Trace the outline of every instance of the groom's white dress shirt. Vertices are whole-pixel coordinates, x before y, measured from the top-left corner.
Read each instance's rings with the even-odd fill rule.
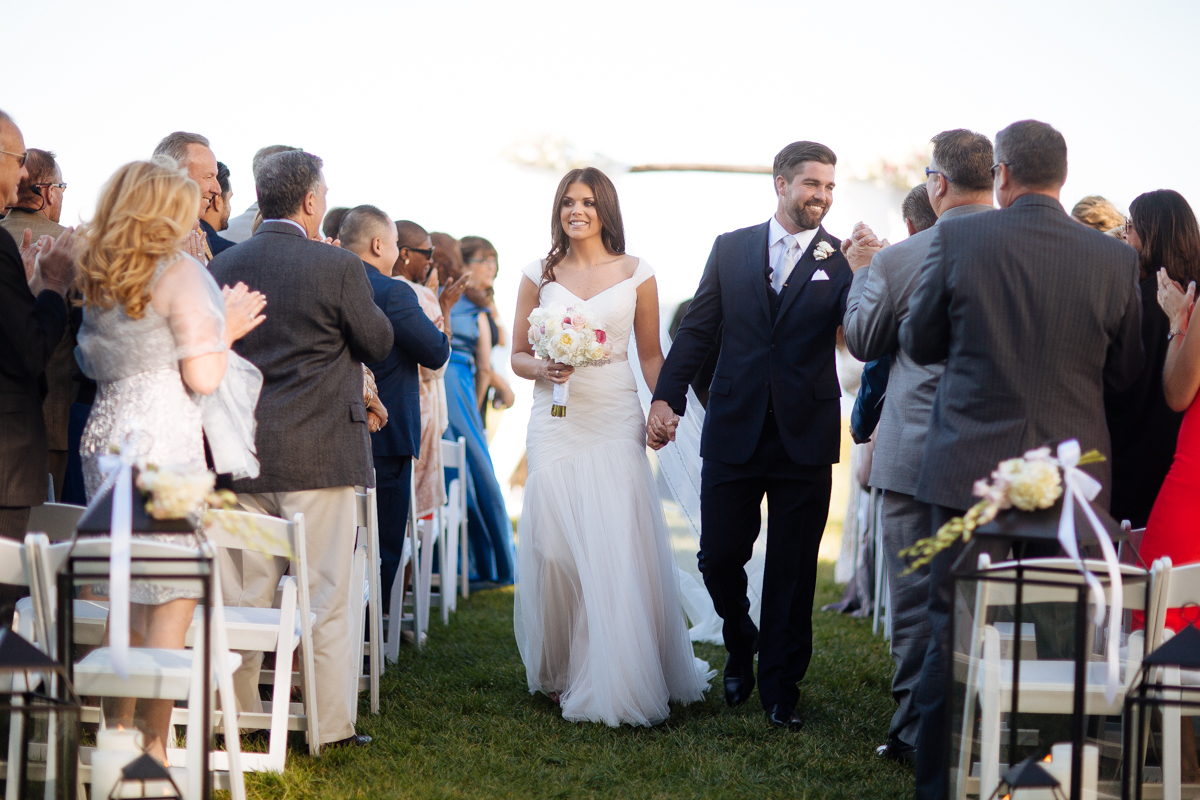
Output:
[[[796,263],[808,248],[817,233],[817,229],[806,230],[794,235],[787,232],[773,214],[769,224],[769,262],[772,267],[771,283],[779,293]],[[797,244],[792,258],[785,260],[790,244],[785,241],[790,236]]]

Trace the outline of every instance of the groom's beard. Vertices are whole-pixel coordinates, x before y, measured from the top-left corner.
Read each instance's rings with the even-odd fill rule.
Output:
[[[802,230],[812,230],[818,227],[830,208],[828,203],[810,202],[802,206],[792,205],[787,210],[788,216],[794,224]]]

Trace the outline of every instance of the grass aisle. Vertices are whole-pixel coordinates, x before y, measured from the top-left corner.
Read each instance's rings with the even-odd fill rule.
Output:
[[[873,748],[884,741],[893,706],[890,694],[891,659],[884,641],[871,635],[869,622],[818,612],[815,617],[815,656],[801,689],[800,711],[808,726],[799,734],[768,729],[756,695],[739,709],[725,708],[718,674],[705,702],[674,708],[668,722],[652,730],[565,723],[547,698],[529,696],[512,631],[513,594],[510,588],[473,594],[452,618],[448,629],[433,621],[425,654],[402,647],[401,660],[384,675],[380,716],[370,716],[364,696],[358,730],[375,738],[370,748],[330,750],[317,759],[291,753],[286,775],[255,774],[246,776],[251,798],[813,798],[875,798],[912,796],[912,771],[874,757]],[[831,564],[822,564],[816,606],[836,600]],[[698,644],[696,653],[719,669],[724,664],[724,648]]]

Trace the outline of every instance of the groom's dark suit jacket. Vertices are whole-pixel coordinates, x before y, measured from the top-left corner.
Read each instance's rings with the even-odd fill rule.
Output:
[[[920,501],[962,510],[974,504],[973,481],[988,477],[1001,460],[1019,456],[1027,450],[1066,439],[1077,438],[1085,452],[1093,448],[1112,457],[1104,403],[1104,389],[1121,390],[1137,379],[1143,360],[1137,254],[1131,247],[1074,221],[1054,198],[1034,193],[1020,197],[1006,209],[948,220],[935,226],[918,284],[909,301],[909,315],[899,328],[899,343],[918,365],[948,360],[933,401],[929,430],[915,496]],[[1110,467],[1107,462],[1088,468],[1105,486],[1099,500],[1107,507]]]
[[[820,227],[777,298],[769,287],[768,222],[720,235],[714,244],[696,294],[678,330],[658,380],[654,400],[665,400],[679,415],[685,413],[687,387],[713,348],[721,347],[711,385],[701,444],[702,458],[729,464],[745,464],[754,454],[769,406],[773,409],[787,455],[798,465],[828,465],[839,461],[841,424],[840,391],[835,364],[835,335],[844,315],[852,274],[839,248],[840,242]],[[815,248],[824,240],[835,251],[821,262],[814,258]],[[829,280],[811,280],[820,269]]]

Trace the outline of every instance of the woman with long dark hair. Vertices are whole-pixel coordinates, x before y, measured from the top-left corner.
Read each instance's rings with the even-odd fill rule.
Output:
[[[1172,464],[1153,507],[1139,551],[1146,564],[1166,554],[1176,565],[1200,562],[1200,403],[1194,402],[1200,385],[1200,331],[1188,329],[1200,271],[1200,227],[1190,206],[1178,192],[1162,190],[1138,196],[1131,207],[1132,222],[1128,231],[1129,241],[1139,252],[1143,272],[1157,271],[1157,298],[1168,320],[1167,342],[1162,377],[1165,401],[1172,410],[1184,413]],[[1168,610],[1167,625],[1177,631],[1184,625],[1178,608]]]
[[[646,454],[645,420],[627,350],[633,334],[641,372],[652,391],[664,360],[659,341],[658,294],[652,268],[643,260],[626,254],[622,221],[615,187],[601,171],[591,168],[569,171],[559,185],[552,212],[551,249],[545,259],[531,263],[523,271],[514,321],[512,367],[516,375],[536,382],[527,439],[528,474],[518,538],[519,574],[513,624],[531,692],[542,691],[560,704],[565,720],[653,726],[669,716],[669,701],[699,701],[708,685],[707,666],[693,657],[664,517]],[[537,307],[558,304],[584,314],[605,331],[604,346],[612,348],[607,363],[578,369],[536,356],[529,340],[529,316]],[[565,416],[552,416],[552,389],[571,379],[569,410]]]

